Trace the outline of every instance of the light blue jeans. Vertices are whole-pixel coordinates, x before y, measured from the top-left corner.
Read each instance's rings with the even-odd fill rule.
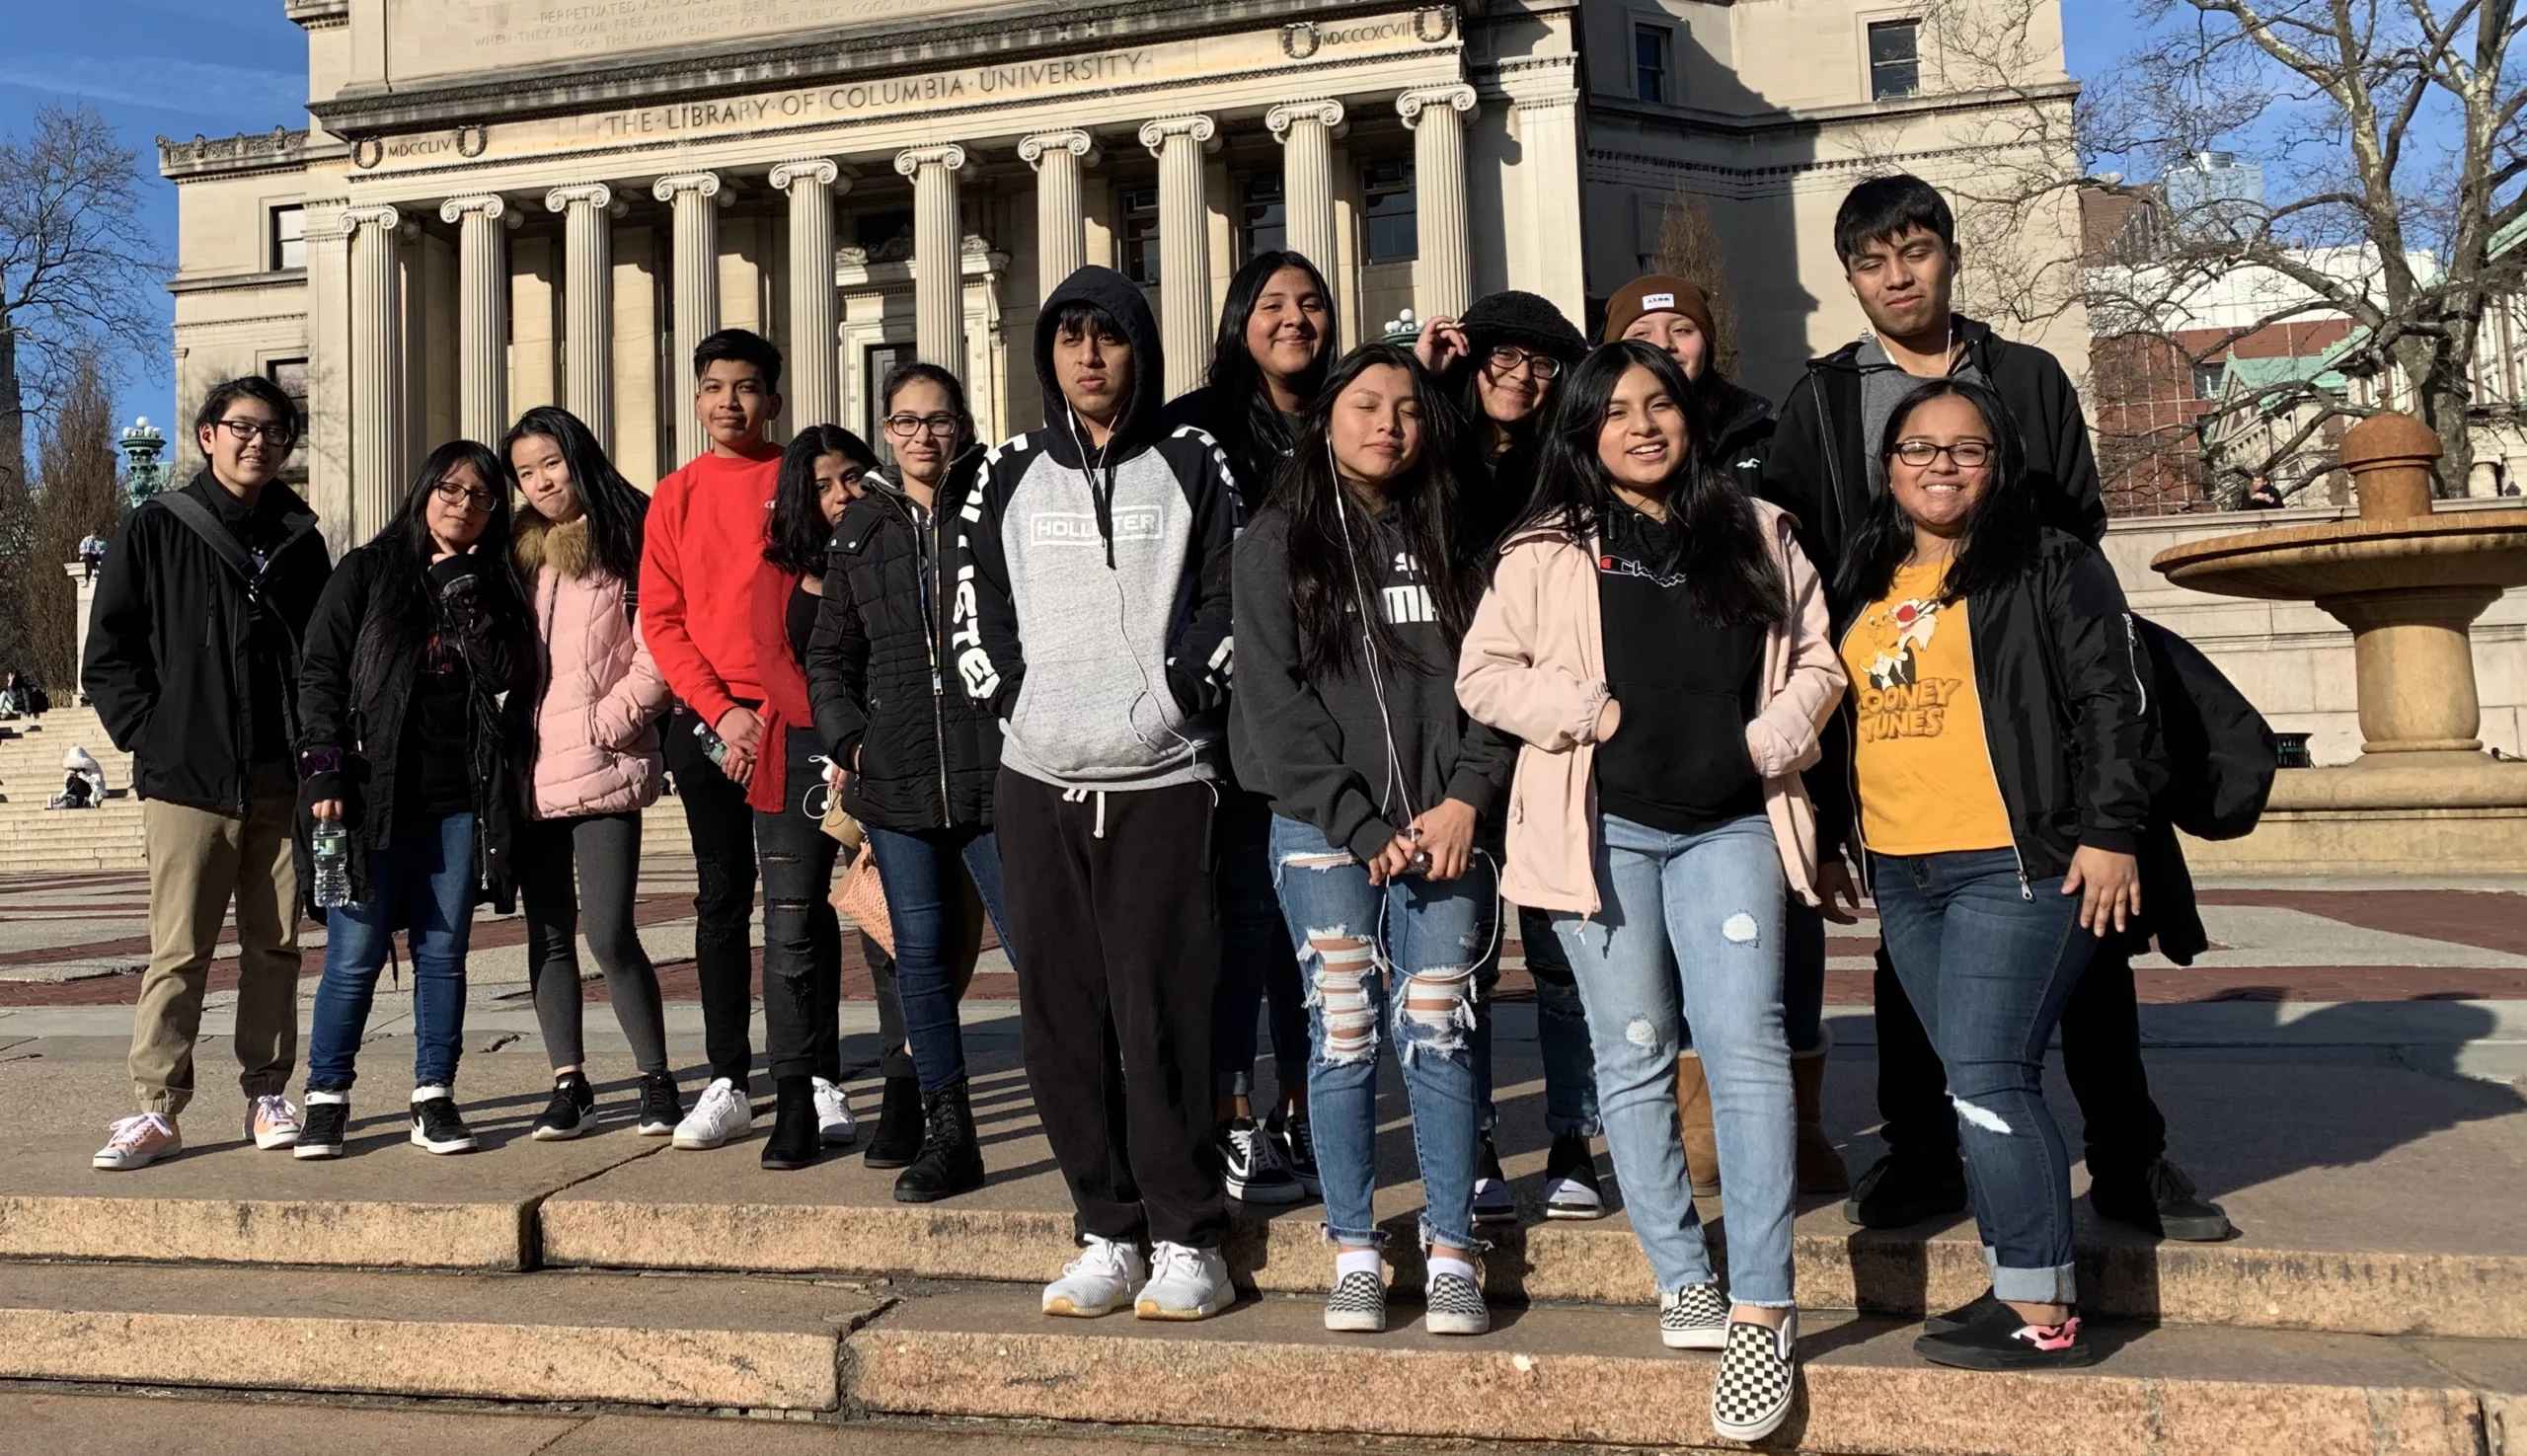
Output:
[[[1376,1166],[1379,1030],[1391,1029],[1411,1107],[1413,1136],[1425,1195],[1421,1242],[1473,1251],[1472,1188],[1477,1155],[1476,1085],[1469,1033],[1474,1025],[1474,963],[1490,938],[1498,900],[1496,880],[1482,861],[1456,881],[1437,881],[1414,875],[1373,886],[1364,866],[1309,824],[1275,815],[1269,849],[1279,903],[1302,966],[1311,972],[1306,998],[1312,1045],[1307,1075],[1311,1122],[1327,1213],[1326,1232],[1336,1243],[1363,1248],[1381,1243],[1372,1207]]]
[[[1572,968],[1586,1011],[1605,1135],[1630,1216],[1662,1291],[1715,1278],[1688,1182],[1674,1100],[1681,1021],[1690,1016],[1711,1095],[1722,1176],[1725,1188],[1730,1297],[1753,1307],[1794,1306],[1792,1258],[1795,1111],[1783,1008],[1785,881],[1769,819],[1755,813],[1695,836],[1664,833],[1610,815],[1602,816],[1596,873],[1601,909],[1594,919],[1558,913],[1554,925]]]

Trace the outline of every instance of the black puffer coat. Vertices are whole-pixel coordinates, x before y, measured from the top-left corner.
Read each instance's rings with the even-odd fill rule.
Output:
[[[299,692],[301,804],[298,843],[304,909],[319,920],[307,859],[308,805],[332,798],[344,802],[352,898],[365,904],[370,897],[369,860],[393,841],[404,729],[421,662],[389,675],[366,694],[356,685],[354,658],[389,550],[404,550],[400,543],[370,543],[347,554],[328,584],[308,628]],[[508,692],[532,688],[537,665],[526,610],[503,585],[505,575],[482,572],[473,556],[455,556],[434,565],[427,573],[442,641],[462,655],[470,677],[468,756],[475,821],[476,903],[488,903],[503,914],[513,907],[515,878],[512,851],[527,760],[501,703]]]
[[[836,763],[857,763],[845,786],[843,806],[865,824],[905,833],[957,825],[990,825],[1001,733],[990,713],[952,681],[948,638],[952,585],[943,578],[944,533],[971,491],[984,452],[971,447],[952,463],[925,525],[913,503],[881,476],[867,477],[867,494],[847,507],[829,543],[822,597],[804,664],[817,734]]]

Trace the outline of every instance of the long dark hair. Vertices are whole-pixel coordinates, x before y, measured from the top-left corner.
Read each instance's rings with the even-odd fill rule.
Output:
[[[1684,461],[1669,481],[1668,507],[1676,556],[1659,567],[1682,570],[1695,608],[1713,622],[1735,625],[1780,623],[1789,616],[1788,591],[1765,541],[1755,506],[1712,458],[1717,429],[1708,416],[1708,397],[1694,388],[1669,353],[1640,341],[1620,341],[1592,350],[1566,378],[1551,414],[1528,521],[1581,539],[1598,530],[1620,504],[1599,454],[1599,440],[1615,390],[1630,369],[1645,368],[1685,414],[1688,435]]]
[[[378,559],[364,617],[353,651],[352,675],[356,704],[378,703],[388,681],[397,674],[409,674],[421,662],[440,624],[437,603],[426,576],[437,547],[426,520],[426,507],[440,481],[460,465],[471,466],[485,488],[501,493],[507,478],[490,447],[472,440],[455,440],[435,448],[421,465],[395,514],[366,545]],[[511,553],[510,515],[504,507],[494,506],[472,551],[485,591],[484,610],[515,616],[522,597]]]
[[[1994,447],[1990,484],[1962,521],[1961,541],[1944,579],[1941,601],[1954,602],[2009,584],[2034,560],[2041,526],[2027,483],[2025,442],[2007,406],[1989,386],[1974,380],[1945,377],[1922,381],[1894,406],[1877,445],[1878,458],[1891,475],[1893,452],[1914,410],[1943,396],[1960,398],[1976,410],[1990,433]],[[1841,566],[1836,595],[1845,603],[1867,603],[1880,599],[1915,547],[1915,531],[1890,489],[1877,494],[1859,523]]]
[[[553,441],[569,473],[571,492],[585,521],[592,558],[605,573],[629,587],[637,587],[649,498],[621,475],[587,425],[571,412],[553,405],[529,409],[504,435],[498,450],[502,477],[513,490],[518,485],[513,463],[513,449],[523,438],[540,437]]]
[[[1221,443],[1243,488],[1255,494],[1248,507],[1259,507],[1276,478],[1282,458],[1296,448],[1279,411],[1274,407],[1261,367],[1247,345],[1246,333],[1261,297],[1271,278],[1285,268],[1303,271],[1327,307],[1322,344],[1311,366],[1291,383],[1299,401],[1314,401],[1326,388],[1334,357],[1333,293],[1315,263],[1295,251],[1273,250],[1258,254],[1236,271],[1229,283],[1205,383],[1221,404]]]
[[[1408,349],[1380,343],[1359,345],[1338,361],[1307,412],[1305,426],[1272,491],[1273,506],[1288,516],[1287,572],[1300,643],[1300,667],[1311,676],[1346,673],[1360,663],[1363,629],[1383,662],[1406,662],[1413,655],[1383,612],[1361,599],[1363,582],[1373,593],[1387,577],[1389,547],[1372,531],[1366,511],[1337,475],[1330,442],[1330,423],[1340,396],[1367,369],[1386,365],[1404,370],[1412,384],[1423,432],[1415,468],[1387,486],[1402,549],[1417,561],[1443,634],[1452,647],[1464,638],[1483,582],[1457,536],[1457,485],[1453,472],[1453,418],[1436,397],[1434,385]]]
[[[819,489],[814,472],[815,461],[829,454],[840,454],[869,471],[878,469],[878,459],[865,440],[847,428],[829,423],[804,426],[785,449],[778,474],[778,481],[764,558],[786,572],[803,575],[820,575],[832,529],[825,521],[818,502]]]

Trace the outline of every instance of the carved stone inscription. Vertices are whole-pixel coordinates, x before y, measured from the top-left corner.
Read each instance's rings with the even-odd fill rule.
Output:
[[[1010,0],[402,0],[386,7],[391,71],[399,80],[761,38],[918,14],[926,16],[1006,8]]]

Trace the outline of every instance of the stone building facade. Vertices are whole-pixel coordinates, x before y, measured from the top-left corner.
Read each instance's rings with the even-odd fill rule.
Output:
[[[1297,0],[256,0],[282,4],[308,35],[309,117],[267,134],[161,144],[161,166],[182,196],[176,336],[181,416],[218,378],[268,372],[308,401],[307,490],[341,542],[368,535],[428,444],[459,434],[493,438],[524,407],[554,401],[589,419],[632,480],[652,480],[698,448],[682,358],[712,328],[752,327],[789,350],[788,421],[831,420],[870,433],[874,384],[894,361],[927,357],[961,371],[986,433],[1041,418],[1029,346],[1037,299],[1079,262],[1114,265],[1147,285],[1162,319],[1172,389],[1196,382],[1230,272],[1257,248],[1297,247],[1333,279],[1341,341],[1358,342],[1406,307],[1426,318],[1504,286],[1542,293],[1580,323],[1650,256],[1669,196],[1704,196],[1726,252],[1745,381],[1779,394],[1807,356],[1855,336],[1862,324],[1831,250],[1830,217],[1849,184],[1885,166],[1955,181],[1989,158],[1982,111],[2070,107],[2053,0],[2031,4],[2041,62],[2003,93],[1947,88],[1925,0],[1475,0],[1454,4]],[[2013,239],[2035,263],[2075,255],[2074,222]],[[2086,326],[2061,315],[2041,336],[2080,372]]]

